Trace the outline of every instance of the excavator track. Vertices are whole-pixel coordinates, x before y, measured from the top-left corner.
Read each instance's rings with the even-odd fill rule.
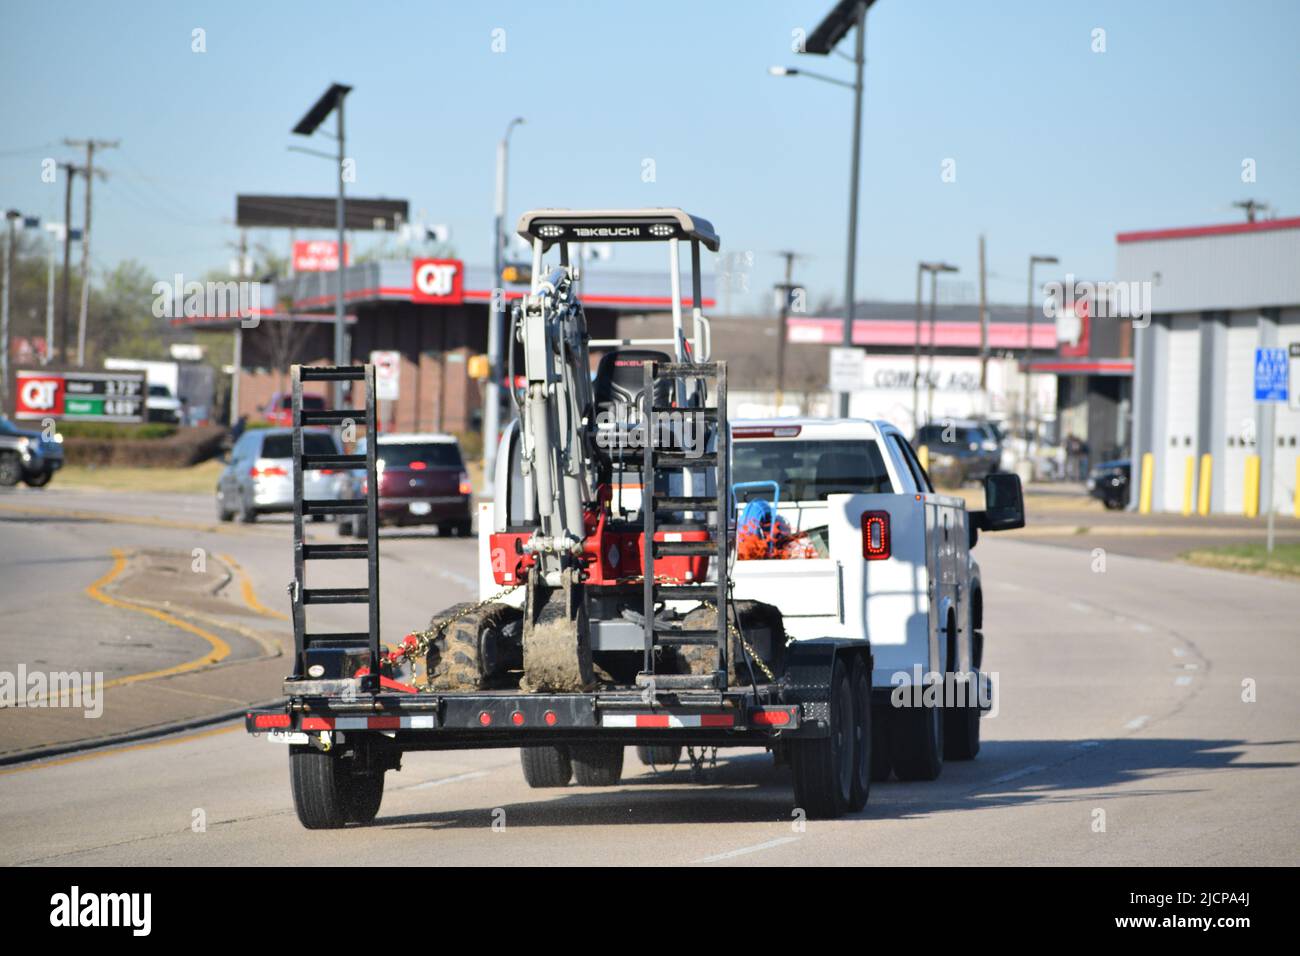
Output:
[[[490,603],[485,605],[468,604],[455,606],[433,616],[427,633],[434,635],[429,645],[426,661],[427,684],[430,689],[463,691],[483,689],[501,669],[503,656],[500,647],[505,626],[520,613],[517,609],[502,603]]]

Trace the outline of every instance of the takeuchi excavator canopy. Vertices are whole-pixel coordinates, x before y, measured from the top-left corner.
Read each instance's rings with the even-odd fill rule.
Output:
[[[532,240],[540,239],[546,249],[560,242],[580,243],[589,242],[660,242],[675,238],[697,241],[710,251],[718,252],[720,241],[711,223],[677,208],[654,208],[631,210],[591,210],[539,209],[524,213],[518,221],[517,231],[520,236]]]

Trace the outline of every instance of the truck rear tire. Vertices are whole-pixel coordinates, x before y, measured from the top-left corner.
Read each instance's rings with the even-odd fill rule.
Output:
[[[980,748],[980,710],[978,701],[972,703],[968,700],[966,704],[947,707],[944,712],[944,759],[949,760],[970,760],[976,757]],[[970,693],[975,693],[972,686]]]
[[[854,660],[850,674],[850,683],[853,699],[854,717],[853,738],[854,760],[852,787],[852,796],[849,806],[850,812],[860,812],[868,802],[874,768],[873,761],[874,746],[871,697],[871,674],[863,658],[859,656]]]
[[[639,762],[646,766],[671,768],[676,765],[680,760],[683,749],[681,745],[661,744],[657,745],[637,745],[636,751]]]
[[[913,706],[892,709],[889,720],[889,737],[892,763],[895,774],[901,781],[928,781],[936,779],[942,771],[944,748],[944,728],[943,711],[941,707]]]
[[[624,746],[620,744],[589,744],[570,746],[570,756],[576,781],[579,785],[593,787],[615,786],[620,782],[624,759]]]
[[[842,660],[836,659],[832,670],[830,698],[828,705],[830,731],[827,737],[790,740],[790,753],[793,776],[795,805],[813,819],[828,819],[840,816],[850,807],[853,799],[855,716],[849,673]]]
[[[290,776],[295,809],[300,822],[306,829],[337,829],[349,823],[369,824],[377,814],[383,795],[384,774],[356,774],[342,758],[321,751],[311,746],[290,746]]]
[[[531,788],[554,788],[567,786],[572,776],[573,771],[568,749],[562,746],[526,746],[520,749],[521,763],[525,779]]]

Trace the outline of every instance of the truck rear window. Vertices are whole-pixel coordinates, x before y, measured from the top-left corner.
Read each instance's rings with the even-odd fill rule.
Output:
[[[732,482],[737,483],[755,481],[776,481],[780,486],[780,500],[808,501],[825,500],[829,494],[889,493],[893,491],[883,459],[875,441],[866,440],[846,441],[760,440],[741,441],[733,445]],[[742,502],[756,498],[771,498],[770,489],[745,489],[737,495]]]
[[[270,459],[283,459],[292,457],[292,435],[283,433],[265,436],[260,457]],[[322,432],[303,432],[304,454],[338,454],[337,444],[330,434]]]
[[[413,463],[419,463],[428,468],[462,468],[462,461],[457,444],[449,442],[423,443],[408,442],[396,443],[381,443],[377,447],[377,456],[383,461],[386,468],[410,467]]]

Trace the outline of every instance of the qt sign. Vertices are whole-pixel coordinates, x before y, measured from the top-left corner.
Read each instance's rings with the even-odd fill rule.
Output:
[[[413,261],[412,301],[420,303],[460,304],[463,300],[463,264],[460,260],[437,259],[417,259]]]
[[[145,420],[147,395],[145,373],[132,371],[97,373],[76,371],[54,372],[19,370],[15,376],[15,418],[25,420],[52,418],[68,421],[90,421],[135,423]]]
[[[49,376],[32,373],[19,372],[17,378],[15,417],[20,418],[59,417],[63,412],[64,383],[62,376]]]

